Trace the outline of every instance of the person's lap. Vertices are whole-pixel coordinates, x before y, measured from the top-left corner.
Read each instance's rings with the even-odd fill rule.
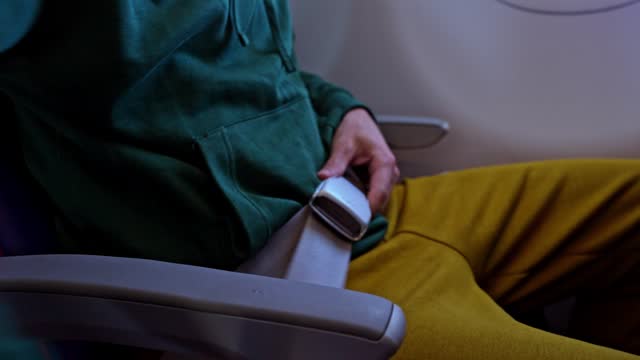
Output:
[[[638,305],[637,273],[640,260],[640,162],[631,160],[583,160],[579,161],[556,161],[481,168],[409,180],[395,189],[387,213],[390,223],[385,242],[351,264],[348,288],[381,295],[401,305],[408,317],[408,334],[397,358],[488,358],[499,359],[526,358],[600,359],[634,357],[617,351],[541,331],[516,322],[501,307],[507,307],[515,311],[527,311],[571,294],[598,295],[599,300],[584,309],[607,309],[606,302],[625,303],[625,311],[617,310],[619,319],[611,320],[603,337],[591,330],[601,328],[604,316],[582,316],[582,338],[639,353],[633,335],[640,323]]]

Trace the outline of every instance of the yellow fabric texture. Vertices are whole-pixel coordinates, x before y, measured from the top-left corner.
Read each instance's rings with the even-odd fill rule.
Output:
[[[352,261],[347,288],[380,295],[402,306],[408,322],[406,339],[394,359],[598,359],[640,359],[640,338],[640,160],[557,160],[480,168],[408,180],[395,188],[386,212],[390,223],[385,239],[377,248]],[[517,322],[504,309],[516,312],[527,311],[575,294],[579,297],[570,333],[581,340],[549,333]]]

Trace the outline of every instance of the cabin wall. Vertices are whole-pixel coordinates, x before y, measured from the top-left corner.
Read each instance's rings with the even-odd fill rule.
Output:
[[[297,35],[297,53],[301,66],[349,89],[379,113],[404,115],[441,117],[449,121],[452,129],[450,136],[442,143],[425,153],[413,153],[403,156],[416,173],[433,172],[490,164],[567,157],[639,157],[640,147],[640,4],[608,12],[577,16],[556,16],[527,13],[504,5],[495,0],[325,0],[321,1],[291,0]]]

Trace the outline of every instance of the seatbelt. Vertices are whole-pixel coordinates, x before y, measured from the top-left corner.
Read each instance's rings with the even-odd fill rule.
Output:
[[[350,181],[342,177],[333,177],[324,181],[318,186],[309,203],[300,210],[280,229],[272,236],[265,247],[256,256],[240,266],[237,270],[243,272],[266,276],[276,277],[334,287],[345,287],[351,252],[352,242],[360,240],[366,231],[371,215],[368,201],[364,193]]]

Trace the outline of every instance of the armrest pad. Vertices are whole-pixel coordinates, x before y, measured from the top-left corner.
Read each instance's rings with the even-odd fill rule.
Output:
[[[381,345],[388,357],[399,344],[404,334],[404,319],[400,309],[387,300],[372,295],[341,289],[293,281],[150,260],[81,255],[35,255],[0,258],[0,304],[8,306],[14,311],[19,329],[28,334],[49,337],[60,336],[77,340],[106,340],[126,344],[158,348],[169,351],[185,351],[185,344],[196,342],[207,345],[199,348],[200,353],[220,352],[242,354],[247,351],[281,351],[283,338],[293,336],[306,346],[322,347],[322,343],[310,345],[320,337],[334,336],[341,342],[356,342]],[[258,344],[238,344],[238,331],[261,338]],[[196,329],[184,328],[190,324]]]
[[[390,147],[395,150],[410,149],[420,149],[427,148],[436,144],[448,134],[450,128],[448,122],[437,118],[396,116],[392,115],[378,115],[377,120],[378,124]]]

